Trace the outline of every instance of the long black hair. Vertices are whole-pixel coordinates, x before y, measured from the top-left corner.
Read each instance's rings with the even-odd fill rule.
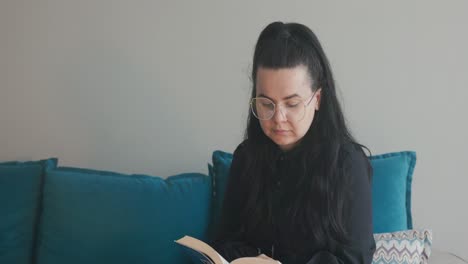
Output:
[[[346,243],[348,239],[346,225],[346,186],[348,182],[345,176],[342,162],[344,157],[343,146],[347,144],[354,144],[365,155],[361,147],[365,147],[356,142],[348,129],[336,94],[335,85],[329,62],[315,34],[306,26],[296,23],[289,23],[275,22],[270,24],[261,32],[256,45],[253,60],[251,78],[253,85],[251,98],[256,96],[256,84],[257,70],[261,67],[269,69],[291,68],[302,65],[306,66],[312,82],[311,88],[313,92],[321,88],[321,97],[320,106],[308,131],[301,140],[301,168],[302,174],[296,184],[292,200],[287,209],[291,224],[301,228],[304,233],[310,235],[317,241],[328,241],[332,240]],[[247,144],[247,162],[243,172],[248,180],[248,187],[251,191],[244,208],[243,213],[247,222],[244,230],[248,232],[253,231],[264,221],[272,216],[272,210],[271,199],[273,184],[269,176],[273,170],[273,154],[275,146],[262,130],[258,119],[249,111],[245,136]],[[368,164],[370,178],[371,172],[370,165]]]

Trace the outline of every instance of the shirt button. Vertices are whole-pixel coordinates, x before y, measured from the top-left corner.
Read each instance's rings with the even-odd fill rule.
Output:
[[[277,181],[276,185],[279,187],[281,184],[281,182],[279,181]]]

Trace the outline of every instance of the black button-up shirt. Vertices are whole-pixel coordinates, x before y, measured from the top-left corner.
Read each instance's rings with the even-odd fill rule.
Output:
[[[361,263],[370,264],[375,250],[375,244],[373,236],[371,196],[371,185],[367,168],[366,158],[360,149],[352,144],[345,145],[349,154],[344,161],[347,175],[351,180],[348,188],[352,188],[349,196],[350,214],[347,218],[347,225],[350,236],[351,245],[332,244],[314,240],[304,234],[297,225],[291,224],[290,219],[285,210],[286,204],[294,193],[300,163],[301,148],[297,147],[287,152],[283,152],[278,147],[274,153],[275,167],[274,172],[270,179],[274,181],[274,191],[272,197],[272,219],[266,219],[264,224],[253,234],[249,234],[248,238],[234,235],[240,233],[241,223],[247,220],[240,217],[240,212],[248,194],[248,188],[243,184],[241,172],[245,163],[245,147],[243,142],[235,150],[224,200],[221,218],[221,228],[217,233],[212,245],[226,260],[231,261],[239,257],[256,256],[263,253],[286,264],[338,263],[349,264]]]

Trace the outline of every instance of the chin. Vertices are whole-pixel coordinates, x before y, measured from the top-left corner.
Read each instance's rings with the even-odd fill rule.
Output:
[[[295,144],[294,143],[291,143],[287,144],[278,144],[278,147],[284,151],[288,151],[294,148]]]
[[[271,137],[272,140],[273,141],[279,146],[283,147],[287,147],[294,144],[295,143],[293,139],[286,137],[282,137],[275,136]]]

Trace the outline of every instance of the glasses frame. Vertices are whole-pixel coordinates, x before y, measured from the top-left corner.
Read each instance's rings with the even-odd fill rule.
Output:
[[[255,97],[250,100],[250,108],[252,113],[257,119],[262,120],[268,120],[272,119],[275,114],[276,114],[277,106],[281,105],[281,103],[278,103],[278,104],[274,102],[270,99],[265,97]],[[260,118],[255,114],[253,101],[259,99],[265,99],[270,100],[273,105],[273,110],[272,115],[268,118]],[[305,116],[306,111],[306,107],[309,106],[313,99],[319,89],[317,89],[309,98],[309,99],[301,99],[304,108],[303,115],[300,119],[293,121],[297,122],[301,121]],[[287,116],[285,115],[284,115],[285,117]],[[305,102],[308,101],[307,103]]]

